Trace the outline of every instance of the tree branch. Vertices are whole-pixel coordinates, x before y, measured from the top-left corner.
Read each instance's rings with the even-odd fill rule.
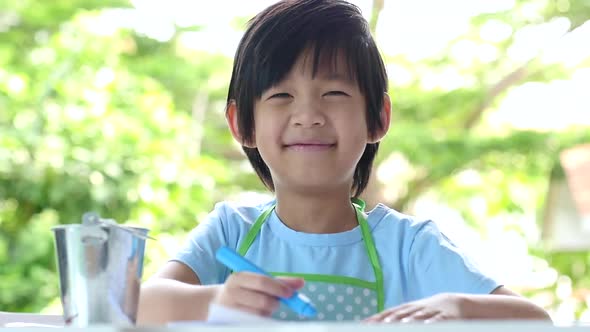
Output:
[[[524,79],[528,74],[528,66],[531,61],[528,61],[504,77],[490,88],[483,102],[470,112],[463,126],[466,131],[471,130],[480,120],[483,114],[496,99],[500,95]],[[408,189],[407,193],[389,205],[393,207],[399,211],[403,211],[408,209],[411,202],[417,197],[441,179],[439,178],[433,178],[431,175],[427,174],[422,177],[414,180],[408,183]],[[457,164],[455,170],[459,169],[464,164]]]
[[[489,107],[499,95],[503,93],[526,77],[528,73],[528,67],[529,63],[528,61],[504,77],[489,89],[488,93],[482,103],[471,112],[464,123],[463,128],[468,130],[475,126],[482,116],[485,110],[489,108]]]
[[[373,36],[376,36],[376,28],[378,23],[379,17],[380,14],[384,6],[384,0],[373,0],[373,4],[372,9],[371,16],[369,24],[371,32],[372,32]]]

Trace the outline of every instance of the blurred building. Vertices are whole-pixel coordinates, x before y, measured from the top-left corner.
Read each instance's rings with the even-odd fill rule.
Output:
[[[590,144],[583,144],[563,151],[560,156],[559,163],[552,172],[544,210],[543,223],[543,239],[551,251],[571,251],[590,250]]]

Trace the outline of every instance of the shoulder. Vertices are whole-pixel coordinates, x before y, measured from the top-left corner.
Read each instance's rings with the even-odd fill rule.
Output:
[[[413,237],[424,232],[428,233],[437,230],[436,225],[430,220],[419,218],[399,212],[380,203],[381,204],[376,205],[374,209],[368,212],[368,221],[374,231],[390,231],[401,232],[405,236]]]
[[[382,204],[378,204],[373,210],[368,213],[368,222],[372,229],[376,242],[383,242],[390,246],[395,246],[407,254],[414,247],[419,243],[428,242],[441,238],[446,239],[432,220],[420,218],[399,212]]]
[[[204,239],[218,239],[226,244],[235,246],[239,241],[250,229],[260,214],[266,209],[274,204],[274,200],[267,200],[263,202],[258,202],[253,204],[228,201],[223,201],[216,203],[212,211],[204,218],[200,220],[197,226],[193,228],[189,235],[193,242],[197,242]]]
[[[253,224],[261,213],[273,205],[275,201],[273,200],[267,200],[254,203],[246,203],[230,201],[223,201],[216,204],[211,214],[213,217],[224,224],[238,223]]]

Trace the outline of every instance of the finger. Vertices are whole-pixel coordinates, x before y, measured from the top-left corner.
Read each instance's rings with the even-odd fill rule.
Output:
[[[246,311],[265,316],[268,316],[274,312],[279,306],[279,301],[277,297],[248,289],[238,288],[231,294],[234,298],[235,303],[237,307],[242,307],[246,309]]]
[[[390,310],[377,315],[372,317],[369,322],[382,322],[387,323],[398,322],[417,311],[422,309],[422,307],[414,306],[403,306],[405,307],[395,308],[395,310]]]
[[[394,312],[387,317],[387,320],[391,322],[395,322],[404,320],[413,315],[423,309],[423,308],[419,306],[415,306],[413,307],[408,307],[398,311]]]
[[[419,310],[409,315],[408,315],[400,319],[400,322],[405,323],[407,323],[419,321],[423,321],[433,317],[437,315],[438,313],[437,311],[427,310]]]
[[[226,284],[223,291],[215,298],[214,302],[224,307],[239,309],[251,313],[264,316],[270,316],[279,306],[279,301],[277,297],[272,296],[247,289],[241,288],[236,286],[232,287],[227,287],[231,285]]]
[[[258,308],[255,308],[241,305],[237,304],[233,308],[247,313],[265,317],[270,317],[274,311],[270,311]]]
[[[290,297],[293,292],[292,288],[288,285],[278,280],[271,277],[259,274],[247,272],[241,272],[233,274],[228,279],[228,282],[231,278],[232,285],[236,285],[238,287],[267,294],[276,297]]]
[[[374,323],[381,322],[383,319],[387,314],[387,312],[383,312],[379,313],[364,319],[363,322],[368,323]]]
[[[281,281],[283,283],[289,286],[292,290],[297,290],[303,287],[305,283],[304,279],[300,278],[286,277],[278,277],[277,279]]]
[[[365,319],[364,322],[371,323],[373,323],[382,322],[384,318],[388,316],[390,314],[390,310],[388,310],[376,314]]]
[[[439,322],[446,320],[444,315],[438,314],[434,316],[425,320],[424,321],[425,324],[429,324]]]
[[[383,321],[385,317],[403,310],[407,310],[409,308],[413,307],[413,304],[409,303],[404,304],[381,312],[367,318],[364,321],[369,323],[374,322],[381,322]]]

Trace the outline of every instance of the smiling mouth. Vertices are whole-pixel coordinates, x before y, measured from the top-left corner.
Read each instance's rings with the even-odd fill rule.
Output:
[[[285,148],[288,149],[298,151],[323,151],[331,149],[337,145],[335,144],[313,143],[294,143],[296,144],[291,144],[285,145]]]

